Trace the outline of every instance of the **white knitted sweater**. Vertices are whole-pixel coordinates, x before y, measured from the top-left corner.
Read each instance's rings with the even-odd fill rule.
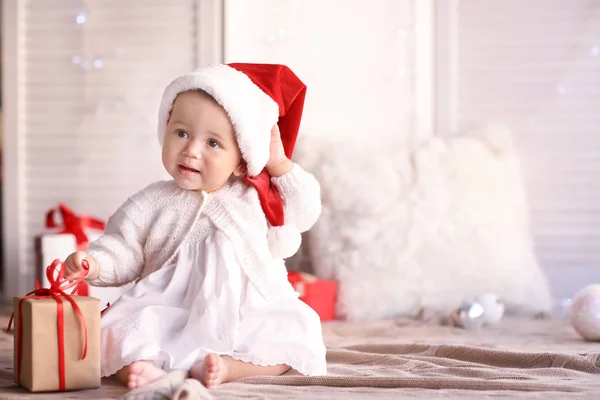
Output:
[[[241,180],[237,180],[214,192],[202,193],[181,189],[174,181],[163,181],[152,184],[128,199],[108,220],[104,235],[89,244],[88,254],[97,259],[100,265],[99,278],[88,283],[97,286],[119,286],[138,279],[142,279],[171,261],[190,232],[201,213],[207,216],[218,229],[233,243],[244,272],[265,298],[271,300],[295,295],[291,285],[287,284],[287,272],[283,260],[274,258],[269,249],[267,239],[268,223],[260,205],[257,191]],[[297,164],[290,172],[280,177],[271,179],[278,189],[284,203],[285,224],[294,226],[299,232],[308,231],[317,220],[321,212],[320,187],[313,175],[306,172]]]

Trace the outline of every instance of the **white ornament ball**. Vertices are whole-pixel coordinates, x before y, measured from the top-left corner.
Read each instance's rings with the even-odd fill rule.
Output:
[[[490,325],[498,323],[503,318],[504,312],[504,305],[495,294],[491,293],[483,293],[475,298],[475,301],[479,303],[483,307],[484,311],[483,316],[483,320],[484,324]]]
[[[573,298],[570,310],[570,315],[571,323],[574,328],[584,339],[592,341],[600,341],[600,284],[594,284],[586,287],[578,292]]]

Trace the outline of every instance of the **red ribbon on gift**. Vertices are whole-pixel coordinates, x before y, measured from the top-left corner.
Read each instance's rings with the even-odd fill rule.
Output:
[[[84,230],[87,229],[105,230],[105,223],[102,221],[89,216],[78,216],[67,206],[61,203],[58,207],[48,211],[46,215],[46,228],[63,228],[58,234],[73,234],[76,240],[77,250],[82,251],[86,250],[89,242]],[[88,285],[84,282],[80,287],[77,293],[79,295],[88,296]],[[62,226],[55,221],[55,215],[58,211],[63,221]]]
[[[22,304],[24,300],[52,298],[57,302],[57,322],[59,361],[59,390],[64,391],[66,387],[65,368],[64,327],[64,310],[62,298],[64,298],[71,303],[73,309],[81,323],[83,335],[83,349],[81,357],[82,361],[86,357],[88,344],[87,326],[83,315],[79,307],[71,295],[64,291],[73,288],[73,294],[83,282],[89,271],[89,264],[85,259],[82,263],[82,269],[75,273],[65,277],[65,267],[63,261],[56,259],[46,270],[46,275],[50,284],[50,288],[40,288],[39,281],[36,281],[36,290],[28,293],[19,301],[18,310],[17,333],[17,363],[16,367],[17,377],[17,383],[20,383],[20,379],[22,356],[22,345],[21,341],[22,333]],[[14,312],[8,323],[7,332],[9,332],[12,324]]]
[[[88,239],[84,231],[87,228],[91,229],[104,230],[106,225],[103,221],[87,216],[78,216],[68,207],[61,203],[58,208],[49,210],[46,215],[46,228],[62,228],[61,234],[71,234],[75,236],[78,250],[86,250],[88,243]],[[56,224],[54,217],[56,212],[60,213],[63,221],[62,225]]]
[[[289,271],[288,274],[288,280],[292,285],[294,289],[299,295],[300,298],[304,297],[305,293],[305,285],[316,282],[317,278],[310,275],[293,271]]]

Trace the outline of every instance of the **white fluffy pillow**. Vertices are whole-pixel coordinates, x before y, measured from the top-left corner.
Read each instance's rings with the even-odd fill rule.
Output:
[[[524,312],[549,311],[551,304],[548,283],[534,256],[525,192],[517,156],[508,133],[495,130],[488,130],[477,136],[460,136],[445,141],[435,137],[411,157],[398,150],[406,147],[388,140],[356,141],[332,138],[306,139],[298,143],[296,159],[316,175],[322,186],[323,214],[308,236],[312,267],[318,276],[339,281],[338,316],[351,320],[369,320],[401,315],[414,315],[423,305],[445,313],[463,301],[483,292],[493,292],[503,300],[509,310]]]

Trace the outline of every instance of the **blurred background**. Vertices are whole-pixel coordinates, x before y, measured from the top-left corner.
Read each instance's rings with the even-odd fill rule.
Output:
[[[62,201],[78,212],[106,220],[126,198],[152,181],[164,178],[156,134],[157,110],[163,88],[178,74],[215,62],[262,62],[287,64],[307,83],[308,91],[301,135],[312,140],[332,136],[369,141],[393,139],[395,153],[400,159],[432,137],[451,137],[484,123],[499,123],[512,130],[524,174],[535,251],[556,299],[566,298],[583,285],[600,280],[600,14],[599,0],[126,0],[2,0],[2,143],[3,299],[29,291],[36,271],[34,240],[45,228],[45,213]]]

